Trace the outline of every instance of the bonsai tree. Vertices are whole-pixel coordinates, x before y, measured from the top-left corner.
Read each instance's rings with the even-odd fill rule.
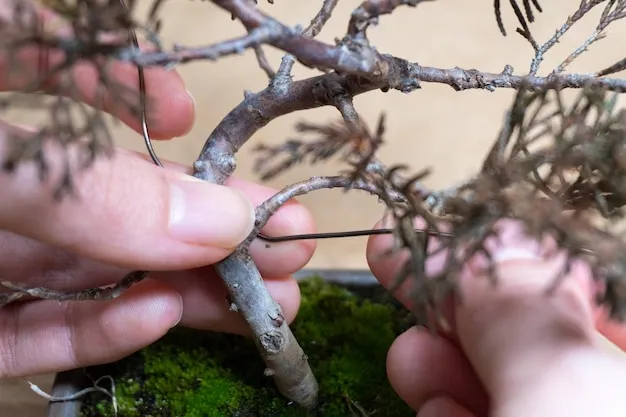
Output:
[[[605,37],[610,27],[626,16],[626,0],[583,0],[550,39],[537,40],[530,27],[543,7],[535,0],[494,1],[494,26],[506,37],[508,33],[501,14],[503,7],[512,8],[519,23],[515,33],[527,40],[534,53],[528,70],[519,72],[504,63],[501,73],[490,73],[475,69],[430,67],[379,51],[367,38],[368,29],[389,14],[406,7],[420,7],[427,14],[426,0],[366,0],[350,14],[345,33],[339,34],[334,45],[314,39],[331,16],[338,0],[319,0],[320,8],[307,27],[289,27],[271,16],[269,6],[248,0],[210,0],[230,18],[245,27],[247,35],[203,47],[164,46],[159,38],[161,0],[155,0],[146,17],[135,17],[136,2],[119,0],[49,0],[44,6],[16,0],[11,13],[0,25],[2,46],[12,53],[18,68],[20,50],[36,47],[42,51],[41,67],[24,79],[23,94],[4,97],[4,107],[41,106],[49,113],[49,122],[26,138],[17,138],[2,168],[10,173],[22,164],[33,163],[39,168],[42,180],[46,180],[47,166],[44,142],[51,139],[82,156],[78,168],[68,163],[54,196],[58,199],[70,196],[75,175],[112,151],[111,139],[99,111],[70,100],[73,83],[68,68],[78,62],[91,64],[99,71],[101,82],[119,103],[142,117],[146,144],[155,164],[161,164],[150,144],[146,104],[151,88],[143,83],[143,69],[152,66],[171,66],[218,58],[252,50],[269,79],[266,89],[250,93],[212,129],[194,165],[194,177],[222,185],[236,168],[236,155],[255,133],[273,120],[288,113],[324,106],[336,107],[340,116],[335,123],[320,125],[300,122],[295,129],[304,136],[275,146],[256,145],[257,169],[262,179],[269,179],[300,163],[317,163],[336,157],[347,167],[335,176],[318,176],[290,185],[256,208],[256,228],[234,252],[214,267],[228,289],[232,309],[241,313],[249,326],[267,373],[285,397],[305,407],[314,407],[319,393],[314,371],[282,315],[280,307],[270,296],[247,249],[254,239],[268,239],[259,233],[272,215],[290,199],[322,189],[362,190],[377,197],[385,204],[394,221],[390,231],[396,236],[394,250],[411,254],[397,279],[398,284],[408,279],[413,280],[415,312],[421,322],[442,321],[439,306],[449,296],[457,297],[456,279],[464,262],[479,251],[488,254],[483,245],[500,219],[513,217],[525,225],[528,233],[539,238],[549,233],[571,257],[585,257],[602,286],[597,299],[617,321],[626,317],[626,246],[616,225],[623,220],[626,201],[626,111],[617,109],[618,94],[626,91],[626,79],[614,75],[626,69],[626,58],[606,68],[594,68],[586,73],[568,73],[568,66],[592,45]],[[479,170],[462,182],[437,191],[422,185],[429,169],[413,172],[407,166],[388,166],[376,156],[385,139],[385,117],[363,121],[353,103],[354,96],[374,91],[410,93],[430,83],[446,84],[457,91],[516,89],[517,93]],[[27,296],[61,300],[98,300],[114,298],[147,275],[147,271],[135,271],[115,286],[68,293],[3,281],[2,285],[13,292],[1,295],[3,305]],[[540,75],[542,61],[551,48],[584,17],[596,10],[601,11],[595,29],[585,42],[545,75]],[[107,77],[106,67],[116,61],[136,65],[142,93],[137,97]],[[441,275],[425,276],[424,260],[440,251],[446,252],[446,265]],[[276,70],[263,54],[266,47],[276,48],[286,53]],[[319,75],[295,80],[291,73],[296,63],[319,71]],[[52,99],[37,94],[52,81],[62,97]],[[428,250],[429,235],[440,235],[445,243],[437,251]],[[44,24],[48,18],[42,9],[57,15],[57,26]],[[563,93],[570,88],[579,90],[575,100],[565,100]],[[415,230],[415,218],[423,219],[427,228]],[[428,7],[448,7],[444,0],[438,0]],[[149,48],[139,49],[139,37]],[[557,275],[552,290],[562,281]],[[20,69],[19,76],[34,69]]]

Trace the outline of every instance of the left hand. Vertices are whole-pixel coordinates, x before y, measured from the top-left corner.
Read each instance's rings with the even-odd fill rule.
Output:
[[[222,332],[245,333],[247,328],[240,314],[228,311],[225,287],[209,265],[227,256],[234,247],[223,239],[243,238],[248,222],[237,231],[214,236],[210,232],[198,243],[175,241],[167,233],[167,211],[169,182],[184,180],[191,168],[164,161],[166,169],[157,167],[144,156],[117,148],[114,158],[97,160],[95,166],[79,173],[78,192],[82,199],[54,203],[50,187],[41,184],[31,166],[11,174],[0,173],[0,192],[9,204],[0,205],[0,279],[65,291],[72,291],[117,283],[130,270],[157,270],[146,280],[137,284],[116,299],[107,301],[65,302],[38,300],[14,303],[0,308],[0,379],[52,372],[114,361],[130,354],[157,340],[176,324]],[[165,140],[184,135],[191,129],[195,115],[194,103],[178,73],[151,67],[145,71],[149,99],[150,130],[152,138]],[[313,254],[315,244],[311,241],[273,244],[268,248],[261,242],[252,243],[251,253],[274,299],[281,304],[285,318],[290,322],[295,316],[300,302],[298,285],[290,274],[304,266]],[[211,200],[212,193],[224,196],[225,188],[238,189],[255,205],[274,194],[275,190],[232,178],[225,187],[203,183],[196,187],[217,211],[212,223],[239,218],[233,213],[224,213],[230,206],[220,207],[219,200]],[[314,226],[309,212],[297,202],[290,202],[273,217],[263,231],[269,235],[312,233]],[[78,64],[73,69],[78,93],[75,98],[93,106],[98,78],[91,65]],[[137,91],[138,85],[136,67],[114,62],[110,76]],[[106,110],[135,130],[140,131],[140,121],[132,114],[114,106],[115,96],[106,96]],[[19,90],[21,86],[8,76],[7,57],[0,55],[0,91]],[[33,47],[21,57],[24,68],[31,69],[37,65],[38,53]],[[0,129],[22,129],[2,122]],[[202,230],[216,231],[204,223]]]
[[[110,362],[126,356],[154,342],[179,322],[181,326],[247,335],[247,326],[240,314],[229,311],[224,285],[211,266],[151,273],[148,278],[125,291],[119,298],[108,301],[60,302],[52,300],[33,300],[0,307],[0,379],[33,375]],[[116,283],[131,269],[93,260],[71,251],[6,231],[0,230],[0,276],[11,281],[65,291],[73,291]],[[268,249],[263,242],[254,241],[250,250],[271,295],[282,307],[284,316],[289,323],[295,318],[300,302],[299,286],[291,274],[306,265],[316,246],[312,241],[274,243]],[[314,233],[314,225],[310,214],[304,206],[294,202],[286,205],[274,215],[263,230],[268,235]],[[275,190],[232,178],[227,185],[240,190],[254,202],[259,203],[274,194]],[[184,267],[184,261],[173,258],[161,261],[161,267]],[[105,222],[94,223],[91,234],[109,226]],[[152,247],[142,248],[148,258]]]

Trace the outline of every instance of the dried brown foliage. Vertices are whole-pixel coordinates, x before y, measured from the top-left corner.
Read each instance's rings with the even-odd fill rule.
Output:
[[[594,43],[606,37],[607,29],[626,16],[626,0],[583,0],[551,38],[540,44],[530,30],[543,8],[536,0],[493,1],[497,28],[506,36],[501,8],[511,6],[519,23],[516,32],[529,42],[535,53],[527,75],[516,75],[508,64],[500,74],[460,68],[445,69],[429,67],[377,51],[370,43],[366,32],[384,14],[392,14],[399,6],[420,7],[427,0],[366,0],[349,16],[346,33],[331,45],[314,39],[332,14],[338,0],[320,0],[320,10],[304,30],[289,28],[261,9],[255,0],[210,0],[247,29],[247,35],[203,47],[162,49],[158,37],[162,0],[155,1],[143,25],[130,17],[134,2],[125,6],[117,0],[60,0],[51,4],[66,19],[66,31],[45,30],[32,12],[27,19],[0,20],[0,46],[17,57],[9,67],[20,68],[20,51],[30,47],[43,55],[42,64],[24,83],[24,93],[61,91],[66,98],[46,104],[51,120],[29,139],[21,138],[3,166],[8,170],[33,159],[45,174],[44,141],[52,141],[64,147],[77,146],[85,151],[84,166],[111,147],[98,112],[88,113],[70,99],[81,93],[71,91],[72,64],[89,61],[98,70],[107,96],[139,112],[146,105],[143,99],[126,95],[107,75],[107,64],[121,61],[134,63],[140,68],[209,60],[251,49],[270,80],[266,89],[248,94],[212,131],[194,165],[196,178],[222,184],[235,170],[235,155],[254,133],[281,115],[322,106],[335,106],[341,115],[341,122],[327,125],[298,124],[298,133],[316,135],[313,140],[297,137],[275,147],[259,145],[257,169],[263,178],[271,178],[300,163],[320,163],[336,156],[348,166],[336,176],[316,177],[289,186],[258,207],[256,229],[232,255],[214,267],[229,290],[230,300],[250,326],[261,355],[282,394],[307,408],[316,405],[318,387],[307,359],[284,320],[279,306],[270,296],[247,249],[271,216],[291,198],[324,188],[360,189],[383,200],[395,220],[395,249],[410,253],[397,281],[413,280],[416,312],[421,318],[436,317],[442,300],[457,293],[456,278],[464,262],[475,253],[486,253],[485,242],[502,218],[519,219],[535,237],[551,235],[571,257],[585,257],[603,288],[597,297],[616,320],[626,319],[626,247],[620,231],[626,199],[626,111],[616,109],[616,95],[626,91],[626,79],[607,77],[626,69],[626,57],[606,68],[585,74],[567,73],[565,69]],[[407,166],[385,166],[375,155],[383,144],[384,118],[375,127],[360,118],[353,104],[354,96],[374,90],[412,92],[425,83],[442,83],[458,90],[511,88],[518,91],[480,171],[462,183],[443,190],[430,190],[421,183],[429,169],[412,174]],[[583,17],[599,7],[602,11],[594,30],[581,46],[569,54],[545,77],[536,75],[546,53]],[[65,295],[41,288],[31,289],[2,281],[15,294],[2,300],[7,303],[26,295],[39,298],[76,299],[113,297],[144,274],[134,274],[109,291]],[[415,217],[424,219],[432,234],[447,224],[443,247],[447,257],[443,271],[437,276],[425,276],[425,262],[433,253],[428,234],[414,230]],[[296,62],[320,71],[318,76],[294,81],[291,71]],[[262,51],[267,45],[287,53],[275,71]],[[131,45],[137,31],[156,47],[144,53]],[[580,89],[580,95],[572,102],[562,97],[565,89]],[[3,102],[5,109],[22,103],[13,95]],[[71,169],[60,189],[71,189]],[[554,278],[556,287],[564,274]]]
[[[134,32],[140,27],[131,17],[132,10],[118,0],[97,1],[91,0],[46,0],[48,7],[57,13],[53,19],[37,3],[24,0],[6,0],[0,7],[0,48],[2,55],[0,74],[5,85],[11,85],[16,92],[4,94],[0,99],[0,111],[14,111],[20,109],[34,110],[41,116],[38,128],[28,134],[8,132],[12,149],[2,162],[3,169],[10,172],[23,163],[37,163],[42,180],[47,180],[50,162],[44,149],[61,147],[67,156],[64,162],[65,167],[54,195],[59,198],[73,191],[72,175],[89,167],[97,157],[110,155],[113,144],[106,118],[101,110],[112,110],[113,105],[117,106],[116,112],[127,111],[140,117],[145,97],[138,97],[136,91],[118,82],[111,74],[111,67],[118,59],[118,54],[127,54],[133,51]],[[95,91],[80,91],[76,81],[78,65],[83,65],[80,73],[85,73],[87,64],[101,82]],[[78,100],[90,97],[93,105],[89,106]]]

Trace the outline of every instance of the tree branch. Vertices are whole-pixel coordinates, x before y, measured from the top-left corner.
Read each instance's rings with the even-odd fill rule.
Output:
[[[412,7],[416,7],[420,3],[434,0],[366,0],[356,9],[352,12],[350,21],[348,25],[347,36],[353,39],[360,38],[366,38],[366,30],[371,25],[377,23],[377,20],[381,15],[390,14],[398,7],[404,5]]]
[[[64,301],[106,300],[114,299],[118,297],[127,289],[146,278],[147,273],[143,271],[135,271],[128,274],[118,283],[112,286],[104,288],[91,288],[86,290],[69,292],[57,291],[42,287],[30,287],[24,284],[7,281],[0,281],[0,286],[12,291],[9,293],[0,294],[0,306],[9,304],[27,297],[38,299]]]
[[[232,303],[230,308],[240,312],[250,327],[254,341],[266,366],[265,375],[273,377],[278,389],[285,397],[306,408],[313,408],[317,404],[319,388],[306,356],[283,317],[280,305],[272,299],[254,262],[248,251],[248,245],[244,244],[238,247],[235,252],[213,267],[225,283]]]
[[[324,0],[321,8],[314,18],[311,21],[309,25],[302,33],[303,36],[314,38],[318,35],[331,16],[339,0]],[[293,55],[288,54],[283,57],[276,77],[272,81],[272,87],[276,89],[281,88],[291,82],[291,72],[296,59]]]
[[[362,190],[379,197],[385,196],[379,184],[374,183],[361,180],[354,180],[348,177],[342,176],[318,176],[288,186],[273,196],[257,207],[255,229],[249,236],[246,241],[248,244],[252,242],[272,216],[285,204],[290,200],[298,196],[304,195],[315,191],[325,189],[342,188],[348,190]],[[406,202],[405,197],[400,193],[390,190],[389,194],[394,201],[401,202]]]
[[[252,48],[256,51],[261,44],[271,43],[274,37],[281,36],[281,33],[275,30],[269,25],[262,25],[253,29],[245,36],[204,47],[196,48],[177,46],[170,52],[161,52],[163,51],[148,53],[142,52],[134,48],[118,52],[118,59],[124,61],[129,61],[139,66],[145,67],[154,66],[163,66],[180,63],[186,63],[199,60],[209,60],[214,61],[224,56],[242,53],[247,49]]]

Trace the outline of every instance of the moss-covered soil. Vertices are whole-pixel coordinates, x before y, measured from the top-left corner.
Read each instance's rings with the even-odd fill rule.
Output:
[[[181,329],[173,330],[155,344],[119,362],[88,369],[90,376],[112,375],[115,380],[119,417],[154,417],[161,416],[184,417],[291,417],[302,416],[347,417],[351,416],[402,417],[415,415],[397,396],[390,386],[386,377],[385,363],[387,350],[396,336],[412,324],[406,311],[385,297],[384,291],[349,291],[313,278],[301,283],[302,301],[300,312],[291,327],[308,356],[320,385],[320,405],[314,413],[308,413],[287,401],[278,394],[271,379],[263,375],[264,366],[252,342],[243,337]],[[86,399],[82,411],[82,417],[113,416],[111,399],[101,394],[93,394]]]

